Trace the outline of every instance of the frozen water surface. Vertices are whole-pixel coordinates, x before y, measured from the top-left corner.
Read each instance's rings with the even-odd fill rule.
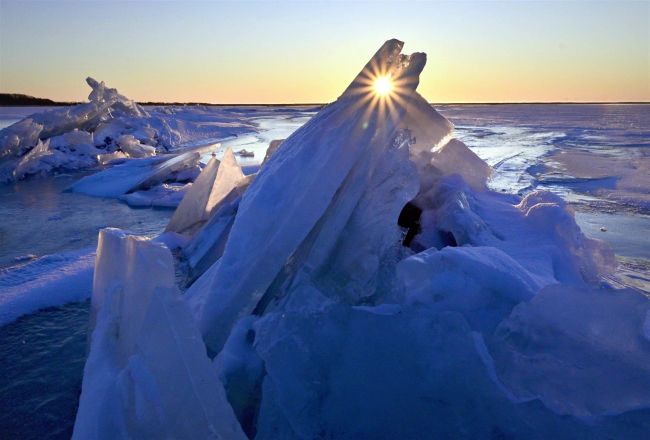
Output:
[[[650,192],[650,178],[639,182],[634,173],[624,162],[634,158],[637,172],[650,162],[650,105],[441,105],[437,109],[454,123],[457,137],[494,168],[495,172],[488,186],[502,193],[524,194],[535,189],[549,189],[564,196],[577,212],[576,219],[586,235],[608,241],[623,264],[617,282],[650,292],[650,209],[643,202]],[[4,353],[0,367],[0,390],[1,394],[0,431],[10,438],[70,438],[74,421],[86,353],[87,303],[82,302],[39,311],[0,327],[0,352]],[[0,186],[0,267],[3,275],[29,263],[36,257],[76,250],[95,245],[99,228],[109,226],[123,228],[140,235],[153,235],[162,231],[173,212],[169,210],[133,209],[118,200],[101,199],[62,191],[84,175],[77,173],[70,175],[42,177]],[[190,134],[180,148],[218,141],[223,141],[216,155],[219,160],[226,149],[253,151],[253,157],[236,157],[246,174],[257,171],[271,140],[286,138],[316,112],[309,108],[196,108],[187,107],[173,111],[186,119],[208,124],[208,128],[200,134],[189,124],[172,127]],[[0,128],[4,127],[42,108],[0,108]],[[576,165],[588,159],[594,154],[594,163],[603,158],[617,166],[590,176]],[[238,117],[242,122],[233,126],[230,134],[228,123]],[[279,370],[272,380],[281,381],[283,372]],[[224,115],[223,121],[215,121],[215,115]],[[201,160],[207,164],[209,154]],[[622,187],[619,182],[633,183]]]
[[[98,230],[107,226],[115,226],[127,229],[139,234],[148,235],[159,233],[165,226],[172,213],[170,210],[135,210],[116,200],[97,198],[65,191],[70,185],[82,176],[60,176],[36,178],[11,184],[0,184],[0,243],[0,268],[11,266],[24,257],[31,256],[41,256],[96,245]]]

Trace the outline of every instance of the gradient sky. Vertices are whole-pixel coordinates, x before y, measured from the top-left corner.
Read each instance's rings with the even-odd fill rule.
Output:
[[[405,52],[424,51],[429,56],[419,90],[430,102],[595,101],[650,101],[650,1],[499,2],[306,2],[110,1],[58,1],[0,0],[0,92],[22,93],[59,100],[83,100],[89,95],[84,80],[89,74],[135,100],[195,101],[219,103],[328,102],[335,99],[385,40],[395,37],[406,42]]]

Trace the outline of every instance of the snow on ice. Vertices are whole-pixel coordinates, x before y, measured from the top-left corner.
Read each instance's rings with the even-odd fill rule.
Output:
[[[453,136],[453,125],[433,109],[416,91],[427,57],[423,54],[401,55],[403,42],[390,39],[381,47],[342,95],[285,140],[274,142],[257,174],[244,176],[230,149],[220,162],[213,158],[190,186],[163,236],[152,242],[109,229],[100,233],[92,301],[94,329],[75,428],[75,438],[132,437],[218,438],[299,439],[328,438],[643,438],[650,428],[650,301],[636,290],[615,290],[602,281],[615,265],[612,252],[601,242],[587,238],[576,224],[573,213],[560,197],[540,190],[523,197],[490,191],[486,184],[493,170]],[[117,189],[116,177],[90,177],[104,195],[128,193],[149,179],[160,180],[158,157],[131,160],[104,173],[134,177]],[[382,98],[373,94],[373,80],[390,76],[396,85],[393,94]],[[188,289],[183,297],[174,283],[174,270],[186,271]],[[170,251],[161,242],[176,248],[179,258],[176,269]]]
[[[0,326],[12,321],[21,316],[49,307],[60,306],[67,303],[84,300],[88,297],[92,289],[94,253],[93,249],[82,249],[58,254],[44,256],[10,268],[0,270]]]

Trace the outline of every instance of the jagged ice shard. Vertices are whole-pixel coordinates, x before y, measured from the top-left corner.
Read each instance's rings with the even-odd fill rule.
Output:
[[[119,438],[230,439],[245,438],[228,402],[223,387],[211,366],[199,333],[189,309],[174,284],[172,255],[166,247],[139,237],[129,236],[116,229],[105,229],[100,232],[93,290],[91,315],[92,343],[84,374],[83,387],[72,439],[110,439]]]
[[[293,276],[300,268],[305,274],[322,268],[336,248],[336,240],[349,223],[360,222],[354,215],[358,204],[373,204],[372,195],[363,196],[372,185],[380,185],[384,174],[399,176],[390,189],[394,204],[395,216],[406,202],[416,195],[418,187],[417,176],[408,158],[408,141],[402,140],[406,108],[417,96],[415,90],[427,58],[422,52],[407,56],[401,54],[402,42],[391,40],[384,44],[336,102],[329,105],[285,141],[257,176],[243,197],[227,243],[213,278],[213,283],[201,298],[190,298],[195,301],[203,302],[199,322],[207,344],[215,352],[219,351],[236,319],[252,312],[265,295],[275,295],[270,288],[290,258],[292,267],[287,269]],[[373,93],[373,81],[379,76],[391,76],[396,86],[396,99],[385,100]],[[380,245],[369,266],[362,269],[372,274],[382,256]],[[392,217],[387,217],[386,222],[394,223]],[[359,212],[360,216],[371,214]],[[364,250],[372,254],[374,250]]]

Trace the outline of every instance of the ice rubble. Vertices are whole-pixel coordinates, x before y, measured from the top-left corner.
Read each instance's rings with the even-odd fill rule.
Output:
[[[175,152],[200,140],[225,138],[256,131],[256,124],[243,112],[233,112],[200,106],[151,108],[147,110],[104,84],[88,77],[87,82],[92,90],[86,103],[34,114],[0,131],[0,181],[18,180],[32,175],[77,170],[110,163],[128,158],[142,158],[154,156],[160,152]],[[51,141],[45,155],[41,151],[47,140]],[[28,160],[29,166],[18,166],[24,159]],[[38,145],[40,153],[29,155]]]
[[[493,171],[463,144],[453,139],[452,126],[415,92],[425,60],[424,54],[401,55],[402,42],[393,39],[385,43],[343,94],[276,147],[255,177],[243,178],[234,160],[212,161],[186,195],[167,231],[175,236],[194,279],[183,307],[172,285],[173,269],[169,252],[111,231],[102,233],[117,249],[99,255],[122,255],[131,246],[141,251],[135,265],[125,258],[128,269],[98,260],[93,298],[98,321],[87,366],[77,426],[114,423],[116,413],[146,429],[155,414],[124,406],[109,412],[90,397],[96,390],[112,388],[99,378],[118,351],[107,347],[105,323],[113,319],[136,335],[148,325],[165,332],[201,330],[210,355],[215,355],[213,370],[207,371],[205,354],[185,358],[198,377],[213,381],[215,406],[234,412],[247,436],[258,438],[517,438],[642,437],[650,428],[650,342],[647,337],[650,301],[635,291],[616,291],[600,285],[601,276],[611,269],[613,255],[602,243],[585,238],[562,199],[547,192],[534,192],[522,199],[489,191],[485,182]],[[139,360],[120,365],[131,372],[119,376],[112,366],[108,383],[130,379],[135,395],[155,396],[146,383],[169,377],[163,360],[184,359],[177,346],[161,340],[135,347],[131,336],[123,342]],[[372,78],[389,73],[398,86],[395,95],[384,100],[372,97]],[[177,303],[182,312],[153,323],[156,300]],[[157,403],[161,411],[176,407],[177,396],[160,394]],[[119,315],[102,298],[115,294],[124,300]],[[204,349],[195,334],[187,350]],[[144,361],[160,366],[151,374],[141,367]],[[116,279],[121,288],[109,289],[110,279]],[[199,412],[194,401],[185,410]],[[211,196],[220,201],[210,208]]]
[[[73,170],[94,165],[99,161],[98,156],[113,154],[116,149],[120,149],[128,157],[141,157],[154,155],[156,151],[153,146],[157,145],[158,132],[143,122],[150,116],[144,109],[115,90],[91,78],[86,79],[92,90],[86,103],[35,114],[0,131],[0,156],[3,160],[1,180],[21,179],[30,174],[48,173],[54,170]],[[122,134],[127,131],[141,134],[137,140],[132,134]],[[43,154],[44,145],[47,145],[48,154]],[[138,125],[138,129],[126,128],[133,125]],[[118,130],[116,121],[120,121],[122,125]],[[23,166],[26,159],[29,163],[29,167]],[[49,145],[41,141],[50,140]],[[30,155],[30,151],[40,153]]]

